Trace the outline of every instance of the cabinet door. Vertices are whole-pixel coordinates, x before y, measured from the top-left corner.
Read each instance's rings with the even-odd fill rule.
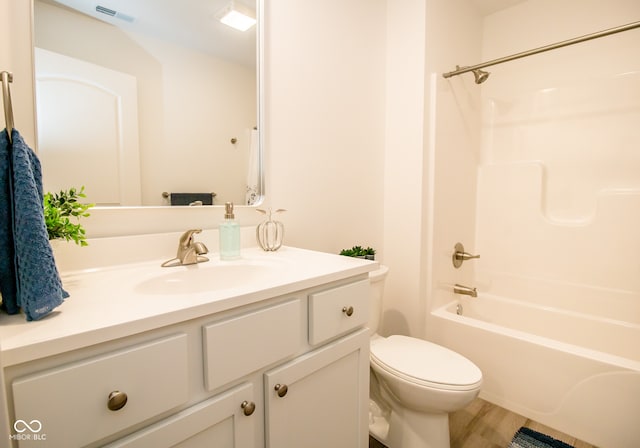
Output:
[[[364,448],[368,446],[368,429],[367,424],[369,381],[369,331],[364,329],[309,353],[266,373],[265,380],[266,448],[304,447],[309,448]]]
[[[205,447],[226,448],[255,448],[255,431],[257,419],[261,419],[261,414],[255,407],[253,385],[249,383],[239,386],[180,412],[169,418],[159,422],[107,446],[106,448],[201,448]]]

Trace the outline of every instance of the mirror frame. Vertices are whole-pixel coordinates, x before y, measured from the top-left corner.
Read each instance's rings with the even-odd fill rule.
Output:
[[[184,207],[158,206],[96,206],[89,210],[91,216],[83,221],[89,238],[93,238],[183,231],[189,228],[215,228],[223,218],[223,205]],[[238,205],[235,209],[237,218],[243,226],[258,224],[259,216],[254,210],[265,202],[265,97],[265,13],[265,0],[256,0],[257,27],[256,32],[257,108],[257,120],[259,145],[260,149],[258,159],[260,196],[254,205]],[[29,66],[31,117],[32,128],[25,133],[27,138],[31,132],[37,154],[37,129],[35,104],[34,39],[34,4],[32,0],[28,3],[30,10],[29,37],[28,41],[31,54]]]

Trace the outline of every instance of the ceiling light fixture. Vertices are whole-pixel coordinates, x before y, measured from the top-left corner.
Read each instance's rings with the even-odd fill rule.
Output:
[[[256,24],[255,12],[245,5],[239,4],[232,0],[227,5],[216,14],[216,18],[222,23],[244,32]]]

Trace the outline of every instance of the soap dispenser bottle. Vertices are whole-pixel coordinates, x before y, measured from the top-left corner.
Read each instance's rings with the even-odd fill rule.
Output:
[[[224,219],[219,226],[219,238],[220,260],[234,260],[240,258],[240,225],[235,219],[233,202],[226,202],[225,207],[225,214]]]

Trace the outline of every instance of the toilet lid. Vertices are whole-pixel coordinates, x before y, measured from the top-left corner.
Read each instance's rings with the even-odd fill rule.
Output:
[[[371,355],[374,361],[382,368],[406,379],[418,383],[429,384],[435,387],[468,389],[479,385],[482,379],[482,374],[479,368],[469,360],[461,355],[442,346],[420,339],[398,335],[394,335],[387,338],[381,338],[371,343]]]

